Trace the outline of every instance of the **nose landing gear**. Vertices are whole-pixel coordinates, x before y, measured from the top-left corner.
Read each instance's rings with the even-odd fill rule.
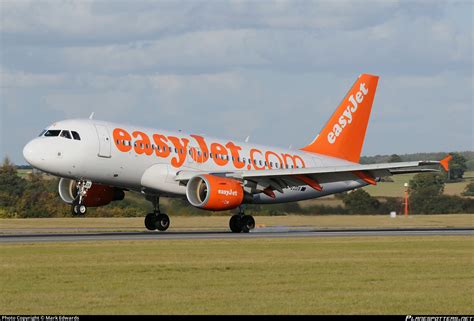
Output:
[[[85,215],[87,211],[87,206],[83,204],[84,198],[87,194],[88,190],[90,189],[92,185],[92,181],[82,180],[78,180],[77,183],[76,187],[77,191],[77,195],[73,202],[71,206],[71,210],[73,215]]]

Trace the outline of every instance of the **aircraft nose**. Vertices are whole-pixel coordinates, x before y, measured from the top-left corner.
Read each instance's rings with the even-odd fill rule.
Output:
[[[35,139],[26,144],[23,150],[23,155],[26,161],[33,166],[37,166],[40,160],[41,148],[40,150],[39,142]]]

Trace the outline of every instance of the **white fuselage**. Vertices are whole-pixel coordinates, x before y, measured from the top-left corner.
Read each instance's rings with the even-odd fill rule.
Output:
[[[77,119],[56,122],[46,130],[64,130],[73,131],[79,134],[81,140],[59,136],[41,136],[32,140],[24,147],[24,157],[34,167],[56,176],[74,179],[84,179],[98,183],[145,193],[173,197],[186,197],[186,187],[173,179],[179,171],[218,172],[245,170],[255,170],[270,171],[274,169],[293,168],[339,166],[355,164],[344,160],[307,152],[235,141],[149,128],[145,128],[88,119]],[[284,193],[275,192],[275,199],[262,193],[253,195],[253,203],[278,203],[310,199],[357,188],[368,184],[362,180],[351,180],[324,184],[322,192],[307,186],[301,186],[285,189]]]

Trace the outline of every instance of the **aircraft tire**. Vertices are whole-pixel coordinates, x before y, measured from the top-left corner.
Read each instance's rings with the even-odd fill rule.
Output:
[[[251,230],[255,228],[255,222],[254,218],[250,215],[246,215],[244,216],[243,216],[241,221],[242,227],[242,232],[247,233]]]
[[[242,224],[240,215],[234,215],[230,218],[229,225],[229,226],[232,232],[234,233],[238,233],[242,232]]]
[[[144,223],[145,223],[145,226],[147,229],[152,231],[157,229],[157,218],[156,214],[152,213],[150,213],[146,215]]]
[[[78,204],[72,204],[71,207],[71,212],[73,216],[75,216],[79,215]]]
[[[170,220],[168,216],[169,215],[163,214],[165,213],[161,213],[157,215],[156,220],[156,228],[160,231],[166,231],[168,228],[170,224]]]
[[[78,214],[82,216],[86,214],[87,210],[87,207],[86,206],[82,204],[78,204],[77,206],[77,210]]]

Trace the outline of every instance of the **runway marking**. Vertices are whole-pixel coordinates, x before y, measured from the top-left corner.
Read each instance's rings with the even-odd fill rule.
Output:
[[[264,228],[255,230],[250,233],[233,233],[225,231],[212,231],[166,232],[106,232],[100,233],[36,234],[28,234],[0,235],[0,243],[25,243],[50,242],[100,241],[123,240],[178,240],[201,239],[244,239],[267,238],[311,237],[340,237],[363,236],[429,236],[452,235],[474,235],[474,228],[432,228],[376,229],[339,229],[317,230],[282,230],[280,226],[279,230],[276,228]]]

